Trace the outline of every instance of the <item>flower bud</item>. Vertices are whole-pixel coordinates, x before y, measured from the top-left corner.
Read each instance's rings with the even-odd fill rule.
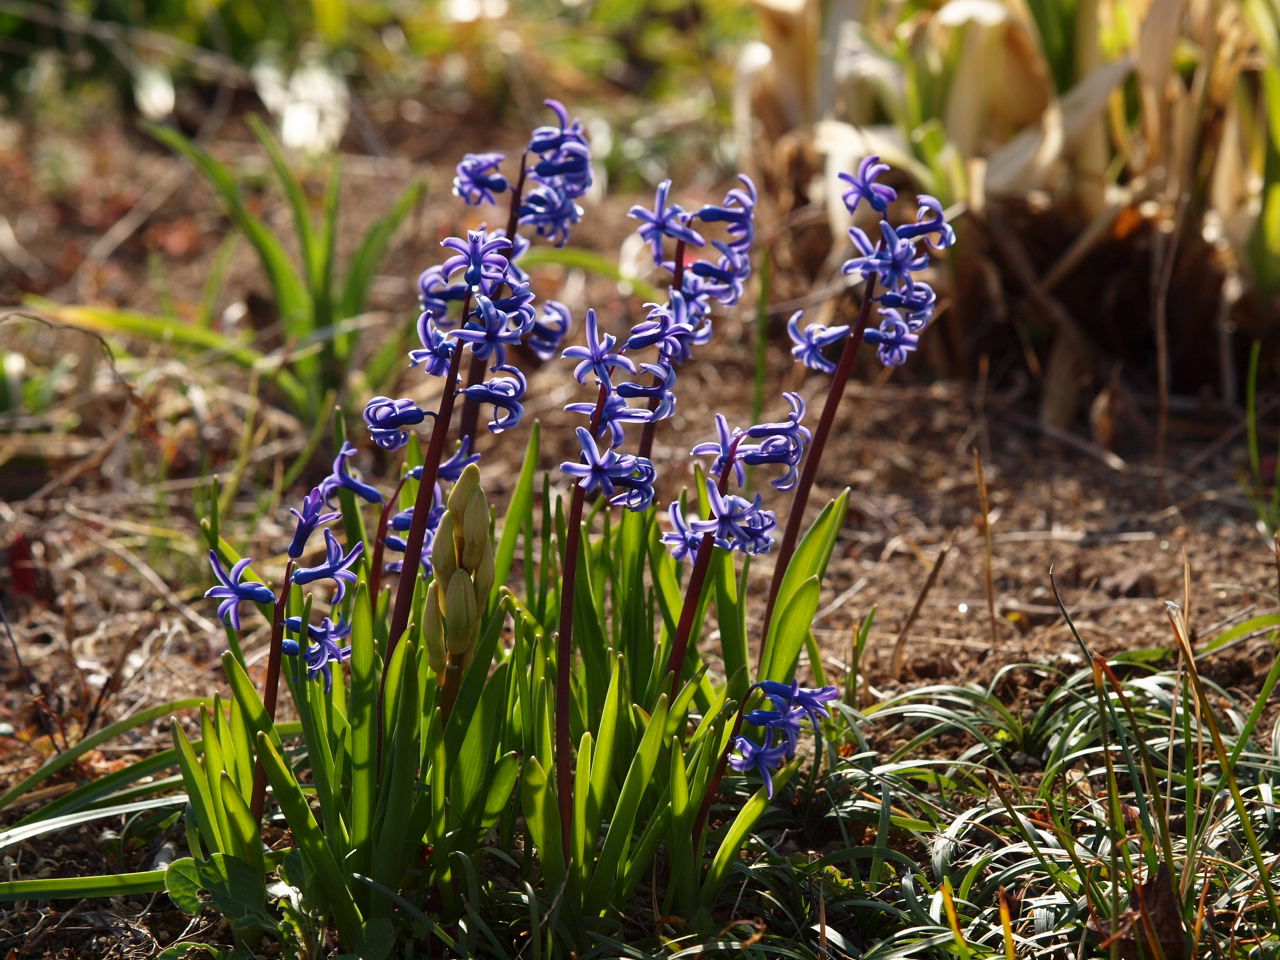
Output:
[[[473,583],[465,571],[456,569],[448,582],[445,600],[445,645],[450,654],[463,654],[471,647],[479,625],[479,617]]]
[[[442,622],[437,585],[434,581],[428,587],[423,614],[423,623],[422,634],[430,666],[439,680],[443,675],[446,661]]]
[[[462,567],[472,572],[476,570],[481,558],[484,546],[489,545],[489,506],[481,488],[476,488],[471,493],[465,505],[461,520],[462,547],[459,553]]]
[[[435,581],[447,586],[458,567],[454,537],[456,522],[455,514],[451,509],[447,509],[440,519],[432,545],[431,560]]]
[[[473,463],[465,467],[451,490],[447,500],[448,510],[453,513],[462,514],[473,491],[478,490],[480,486],[480,473],[478,467]]]
[[[474,589],[478,607],[482,609],[487,605],[489,594],[492,588],[496,574],[494,555],[491,541],[487,536],[482,542],[482,550],[480,558],[473,572]]]

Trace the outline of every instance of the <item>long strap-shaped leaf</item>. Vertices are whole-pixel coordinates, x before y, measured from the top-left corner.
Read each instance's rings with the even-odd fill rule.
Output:
[[[134,337],[156,343],[169,343],[220,354],[246,369],[255,370],[280,389],[295,410],[307,410],[308,392],[297,378],[277,360],[241,342],[204,327],[176,322],[175,318],[107,307],[58,304],[32,294],[23,300],[24,304],[60,322],[110,335]]]
[[[770,804],[766,789],[763,785],[742,808],[728,829],[715,856],[702,889],[702,903],[706,908],[714,904],[715,898],[727,878],[729,870],[755,824]],[[779,771],[773,778],[775,792],[785,786],[800,766],[802,759],[797,758]]]
[[[788,609],[802,592],[814,589],[806,584],[814,578],[821,583],[833,551],[838,533],[846,515],[849,492],[847,488],[835,500],[828,503],[800,542],[788,565],[780,586],[776,608],[782,615],[776,616],[770,626],[760,661],[759,680],[788,680],[791,676],[812,620],[813,612],[808,611],[807,620],[797,632],[797,622],[807,610],[808,603],[795,607],[786,632],[782,629]],[[816,593],[812,598],[815,612],[817,599]]]
[[[325,840],[299,784],[267,734],[259,731],[256,738],[258,753],[276,798],[303,855],[312,869],[328,904],[343,943],[349,949],[358,950],[362,942],[362,918],[344,878],[344,874]]]
[[[282,244],[262,221],[248,210],[242,193],[231,172],[203,149],[174,129],[147,123],[144,128],[153,136],[190,161],[217,192],[235,223],[246,235],[259,255],[278,300],[278,307],[287,332],[297,335],[299,325],[308,322],[311,308],[307,292]]]

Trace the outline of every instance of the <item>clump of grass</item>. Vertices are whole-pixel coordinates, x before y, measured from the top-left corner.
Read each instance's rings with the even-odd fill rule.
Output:
[[[917,955],[1078,957],[1084,944],[1098,955],[1118,957],[1267,957],[1280,947],[1280,916],[1273,877],[1280,830],[1274,795],[1280,780],[1280,720],[1267,732],[1261,722],[1280,675],[1280,656],[1275,657],[1254,701],[1243,700],[1204,677],[1181,607],[1169,604],[1176,666],[1164,669],[1122,656],[1107,660],[1088,651],[1063,607],[1063,615],[1090,665],[1069,675],[1038,664],[1008,666],[989,686],[936,685],[911,690],[867,710],[864,733],[905,742],[882,759],[855,740],[855,755],[840,762],[828,784],[841,819],[875,826],[876,842],[848,856],[878,899],[911,903],[923,893],[937,941]],[[996,691],[1015,668],[1056,677],[1056,685],[1034,706],[1004,703]],[[893,933],[925,947],[923,928]],[[894,848],[916,850],[912,859],[890,856]]]

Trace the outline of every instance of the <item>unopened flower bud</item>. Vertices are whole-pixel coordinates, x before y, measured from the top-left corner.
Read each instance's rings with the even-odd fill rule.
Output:
[[[491,540],[486,536],[482,543],[482,550],[480,558],[473,572],[473,579],[478,607],[483,607],[487,605],[488,597],[493,585],[496,574],[494,555]]]
[[[456,568],[448,582],[445,603],[445,645],[450,654],[464,654],[473,643],[475,633],[478,627],[479,616],[473,583],[465,571]]]
[[[451,510],[446,510],[440,519],[434,538],[432,547],[431,560],[435,581],[447,586],[458,567],[454,537],[456,522],[455,513]]]
[[[443,625],[439,603],[439,592],[435,581],[428,587],[423,614],[423,638],[431,668],[438,678],[443,676],[446,661],[443,634]]]
[[[469,464],[462,472],[447,498],[447,506],[450,512],[462,514],[473,491],[479,489],[480,483],[480,473],[478,467],[474,464]]]
[[[489,544],[489,508],[484,493],[479,487],[471,492],[462,515],[462,548],[460,552],[461,566],[473,573],[479,564],[484,547]]]

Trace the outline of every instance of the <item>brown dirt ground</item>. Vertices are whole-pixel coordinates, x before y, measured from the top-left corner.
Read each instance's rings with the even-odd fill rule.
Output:
[[[1109,458],[1090,445],[1050,439],[1038,430],[1024,384],[987,392],[960,382],[925,384],[866,367],[840,408],[814,500],[820,503],[847,484],[854,493],[815,625],[829,678],[846,670],[853,627],[874,604],[878,612],[863,667],[872,695],[923,682],[986,682],[1009,663],[1083,664],[1054,599],[1050,571],[1086,645],[1100,653],[1173,645],[1165,601],[1183,599],[1183,560],[1190,565],[1191,622],[1203,642],[1232,622],[1276,608],[1276,566],[1239,483],[1245,451],[1238,418],[1189,402],[1173,418],[1164,470],[1141,436]],[[111,364],[89,362],[100,348],[78,334],[13,320],[0,329],[5,345],[38,357],[75,352],[89,371],[47,417],[0,441],[0,549],[22,534],[32,543],[40,583],[35,596],[2,595],[15,645],[1,636],[0,788],[33,768],[58,743],[150,704],[206,690],[221,679],[216,657],[225,643],[203,592],[202,549],[191,498],[203,452],[219,472],[232,464],[249,399],[244,377],[209,359],[180,364],[153,346]],[[210,259],[229,227],[206,190],[166,155],[108,127],[89,145],[66,139],[40,142],[81,174],[52,187],[18,134],[0,140],[0,215],[39,220],[26,268],[0,262],[0,300],[13,302],[32,289],[62,302],[104,302],[153,311],[165,285],[182,313],[195,310]],[[435,259],[435,242],[457,228],[460,206],[445,197],[453,144],[420,145],[392,160],[350,159],[343,202],[356,225],[379,213],[424,163],[433,184],[430,201],[411,217],[375,285],[368,342],[395,323],[412,323],[415,274]],[[745,311],[722,320],[705,359],[682,373],[679,415],[659,432],[655,454],[667,496],[691,481],[687,447],[709,435],[716,410],[742,423],[749,415],[752,346]],[[74,955],[95,937],[140,938],[124,955],[141,955],[182,930],[137,930],[145,908],[129,903],[68,913],[27,906],[0,922],[0,949],[13,956]],[[528,410],[543,422],[543,467],[568,456],[573,418],[560,408],[581,395],[560,364],[531,373]],[[25,877],[46,868],[78,873],[147,868],[142,849],[118,862],[97,837],[84,837],[64,851],[18,847],[6,854],[5,868]],[[1266,638],[1255,638],[1202,661],[1204,673],[1245,697],[1254,695],[1275,653]],[[303,428],[287,412],[266,411],[249,481],[269,490],[273,457],[299,450]],[[543,279],[580,309],[592,303],[616,329],[640,310],[600,281],[583,282],[552,270]],[[794,367],[777,337],[769,346],[770,396],[788,388],[805,394],[815,418],[827,380]],[[240,244],[217,302],[219,311],[234,302],[253,306],[268,291],[247,245]],[[628,230],[627,199],[613,198],[590,215],[576,239],[608,254]],[[242,547],[254,556],[277,556],[288,539],[286,504],[269,498]],[[81,775],[107,772],[168,737],[162,724],[87,757]],[[987,613],[982,519],[970,451],[981,449],[990,493],[995,623]],[[953,547],[906,634],[904,676],[893,675],[892,651],[946,542]],[[92,245],[140,203],[155,207],[105,258]],[[488,462],[516,466],[525,442],[521,436],[485,441]],[[268,192],[255,195],[257,210],[282,226],[288,211]],[[397,392],[428,400],[439,387],[407,373]],[[485,482],[500,503],[515,470],[490,469]],[[228,159],[257,155],[245,137],[219,148]],[[245,639],[252,656],[261,653],[266,634],[260,628]],[[375,474],[387,464],[364,452],[361,462]],[[243,519],[257,502],[247,493],[236,505]],[[767,556],[755,567],[761,590],[771,564]],[[709,197],[724,186],[708,183],[696,188]]]

